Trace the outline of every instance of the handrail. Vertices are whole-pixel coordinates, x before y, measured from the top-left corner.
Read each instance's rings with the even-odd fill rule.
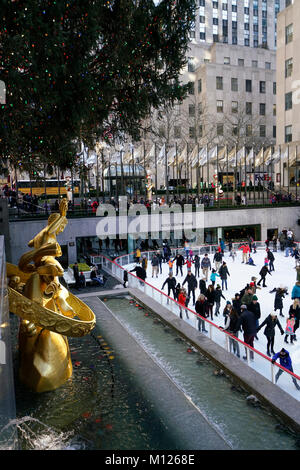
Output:
[[[273,369],[274,365],[281,369],[295,379],[300,381],[300,376],[290,371],[282,366],[276,362],[273,364],[271,359],[267,356],[255,348],[253,348],[240,339],[236,337],[221,327],[220,327],[208,319],[203,317],[196,312],[192,310],[188,307],[180,305],[178,301],[169,296],[160,290],[156,287],[141,279],[133,273],[129,272],[127,273],[145,286],[148,286],[155,291],[166,298],[174,304],[186,311],[195,316],[193,317],[199,318],[209,324],[211,328],[213,328],[224,334],[229,338],[229,337],[236,341],[248,351],[249,350],[258,355],[269,362],[271,366],[272,376],[271,382],[274,384],[274,376]],[[128,256],[130,256],[130,254],[120,256],[114,260],[110,259],[104,255],[101,254],[96,257],[101,257],[111,264],[124,271],[124,267],[115,261]],[[218,246],[216,245],[208,245],[211,246]],[[204,245],[203,248],[208,247]],[[248,360],[248,353],[247,355],[247,362]]]

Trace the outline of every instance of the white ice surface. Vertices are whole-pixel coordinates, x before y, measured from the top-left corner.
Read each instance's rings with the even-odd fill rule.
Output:
[[[291,296],[292,289],[296,281],[295,259],[292,256],[286,257],[284,252],[279,251],[274,253],[275,260],[274,265],[275,271],[272,271],[272,275],[267,274],[266,281],[267,287],[261,289],[256,292],[261,309],[261,317],[259,323],[261,324],[266,317],[274,310],[274,305],[275,293],[268,293],[275,287],[283,286],[288,288],[288,294],[283,300],[283,310],[284,318],[279,315],[279,310],[277,310],[278,320],[285,331],[289,308],[292,303]],[[227,251],[222,261],[226,261],[230,275],[228,279],[228,291],[224,290],[223,294],[226,300],[221,299],[220,315],[218,317],[214,316],[213,322],[219,326],[224,326],[224,318],[222,314],[227,300],[231,301],[234,297],[235,293],[239,292],[246,284],[251,282],[251,276],[257,276],[257,283],[260,279],[259,272],[264,263],[266,252],[262,249],[252,254],[256,266],[250,266],[242,263],[242,255],[241,251],[237,252],[237,256],[233,262]],[[294,344],[285,344],[284,339],[285,335],[281,335],[279,328],[276,325],[274,348],[276,353],[283,347],[289,352],[292,360],[293,368],[295,374],[300,375],[300,336]],[[168,277],[169,267],[167,263],[162,263],[162,274],[157,278],[152,278],[152,272],[151,259],[148,264],[146,281],[153,286],[160,290],[164,281]],[[300,391],[297,391],[290,378],[285,378],[286,374],[282,374],[277,385],[285,390],[296,398],[300,400]],[[270,379],[270,363],[265,360],[261,361],[255,361],[249,365]],[[254,348],[266,355],[266,349],[267,340],[264,333],[265,326],[258,333],[259,341],[255,340],[254,344]],[[183,266],[183,276],[180,275],[176,276],[176,281],[182,284],[187,273],[187,267]],[[128,270],[133,269],[136,264],[134,263],[123,267]],[[200,277],[198,277],[198,285],[199,287],[199,281],[203,276],[200,268]],[[191,299],[188,307],[194,310]],[[196,301],[200,292],[198,287],[196,292]],[[173,272],[175,276],[176,273],[176,267],[174,262]],[[213,254],[209,256],[213,267]],[[196,323],[189,319],[189,323],[193,326]],[[244,353],[244,349],[241,345],[241,357]],[[216,284],[221,284],[221,280],[217,278]],[[240,332],[239,339],[243,340],[243,336]],[[163,292],[167,293],[167,287],[166,285]],[[193,265],[192,271],[194,274],[195,270]],[[296,334],[300,334],[300,327]],[[276,373],[278,369],[277,366],[274,371]],[[207,286],[211,283],[208,280]]]

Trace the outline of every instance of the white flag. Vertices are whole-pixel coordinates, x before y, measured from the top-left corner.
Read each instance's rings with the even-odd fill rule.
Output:
[[[165,156],[165,143],[161,148],[161,149],[158,156],[157,163],[161,163],[163,160]]]
[[[207,147],[205,147],[207,146],[203,147],[199,153],[199,166],[202,166],[207,163]]]
[[[254,149],[252,148],[249,153],[247,157],[246,158],[246,163],[249,164],[254,161]]]
[[[198,164],[198,145],[196,145],[191,153],[190,158],[190,164],[192,168],[196,168]]]
[[[208,161],[213,161],[217,156],[217,146],[214,147],[214,148],[209,151],[208,156]]]

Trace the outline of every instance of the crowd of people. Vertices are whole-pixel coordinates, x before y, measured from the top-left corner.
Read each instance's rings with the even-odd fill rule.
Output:
[[[284,229],[279,235],[265,241],[265,253],[263,265],[259,271],[260,278],[251,275],[247,283],[241,284],[241,289],[235,293],[234,298],[227,299],[226,293],[230,276],[230,269],[224,259],[226,246],[224,240],[219,239],[219,244],[211,260],[207,253],[202,257],[194,253],[186,241],[183,254],[177,254],[174,258],[168,243],[164,243],[162,249],[154,252],[150,260],[138,248],[136,252],[136,266],[129,272],[135,272],[143,284],[147,276],[147,268],[149,262],[152,268],[151,272],[152,278],[158,278],[162,271],[162,263],[168,263],[168,276],[162,284],[161,290],[166,292],[168,296],[168,303],[170,297],[178,301],[180,319],[185,315],[189,320],[189,308],[193,309],[198,315],[198,330],[207,334],[206,318],[213,322],[218,317],[223,317],[224,322],[221,328],[230,333],[229,343],[231,352],[240,358],[240,345],[236,339],[242,331],[244,343],[254,349],[254,341],[258,339],[258,334],[262,329],[267,341],[267,349],[266,353],[273,361],[280,360],[280,365],[293,372],[290,355],[285,347],[280,352],[274,350],[274,340],[277,329],[284,337],[284,343],[292,345],[297,341],[296,332],[299,328],[300,314],[300,280],[296,282],[291,294],[292,300],[286,316],[283,312],[283,300],[288,294],[288,288],[281,286],[273,288],[269,293],[274,294],[274,308],[260,324],[262,315],[258,291],[267,287],[266,280],[275,270],[274,263],[277,250],[285,251],[286,247],[291,248],[286,255],[295,258],[295,265],[300,271],[298,250],[292,230]],[[242,252],[241,263],[252,265],[249,261],[256,252],[256,243],[250,235],[247,240],[239,245],[238,250]],[[236,255],[233,243],[229,242],[227,247],[234,263]],[[247,353],[254,360],[254,351],[245,349],[243,359],[247,360]],[[277,381],[282,371],[280,367],[275,379]],[[221,299],[225,300],[225,307],[221,309]],[[297,380],[293,379],[296,388],[300,390]]]

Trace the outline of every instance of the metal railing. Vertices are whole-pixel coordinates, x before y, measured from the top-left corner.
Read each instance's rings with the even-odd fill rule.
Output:
[[[277,362],[273,364],[270,358],[233,335],[206,318],[202,317],[190,308],[181,306],[178,301],[172,298],[146,281],[140,279],[134,274],[128,271],[128,287],[138,289],[169,310],[175,315],[201,332],[203,324],[206,330],[209,338],[228,352],[234,354],[242,359],[253,369],[275,384],[277,376],[283,373],[278,386],[300,401],[300,393],[297,397],[297,391],[293,382],[300,382],[300,376],[293,373],[283,367]],[[135,262],[135,253],[131,253],[112,260],[103,255],[96,256],[91,260],[96,264],[101,264],[103,269],[108,273],[115,277],[123,283],[124,270]],[[200,246],[192,249],[194,254],[214,253],[218,245]],[[264,242],[256,242],[257,249],[261,249],[266,247]],[[171,250],[173,255],[184,252],[184,248]],[[154,251],[141,253],[149,260]],[[234,243],[233,246],[237,249],[242,243]]]

